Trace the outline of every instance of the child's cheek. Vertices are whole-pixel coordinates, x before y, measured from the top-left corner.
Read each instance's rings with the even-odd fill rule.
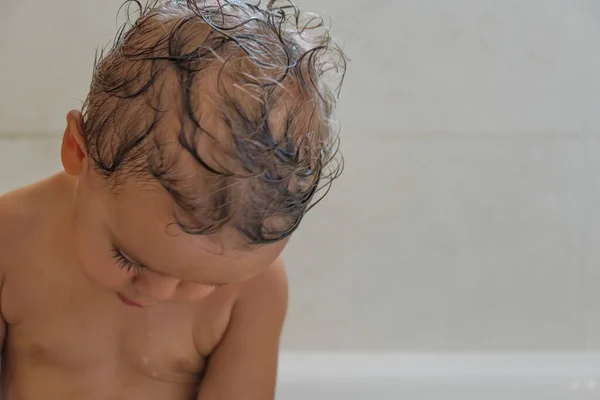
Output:
[[[107,289],[117,289],[122,288],[124,283],[129,279],[125,271],[122,270],[111,256],[109,245],[101,242],[101,238],[90,235],[86,236],[82,235],[78,237],[77,249],[78,255],[78,266],[82,271],[93,283],[101,286]]]
[[[99,257],[92,259],[88,259],[84,261],[84,269],[87,276],[95,283],[107,289],[118,290],[123,288],[124,284],[130,279],[125,271],[124,271],[109,257]]]

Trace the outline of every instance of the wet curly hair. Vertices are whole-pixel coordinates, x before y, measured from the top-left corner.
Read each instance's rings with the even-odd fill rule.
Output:
[[[332,40],[320,17],[302,13],[289,1],[270,1],[264,4],[232,0],[176,1],[143,3],[131,0],[122,5],[126,18],[111,47],[98,52],[89,94],[84,104],[82,127],[86,148],[94,169],[105,177],[116,192],[130,176],[158,183],[172,196],[176,223],[186,232],[192,234],[213,234],[229,224],[239,230],[250,244],[274,243],[291,235],[309,209],[325,195],[342,170],[343,161],[338,151],[339,134],[333,113],[345,72],[347,58]]]

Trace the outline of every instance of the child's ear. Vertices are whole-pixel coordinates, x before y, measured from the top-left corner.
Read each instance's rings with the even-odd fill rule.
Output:
[[[61,158],[64,169],[69,175],[77,176],[87,168],[87,157],[84,140],[82,134],[82,117],[80,112],[76,110],[72,110],[67,115],[67,123],[63,138],[61,150]]]

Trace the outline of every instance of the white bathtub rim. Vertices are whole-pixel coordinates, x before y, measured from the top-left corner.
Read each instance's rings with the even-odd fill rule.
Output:
[[[560,382],[587,382],[591,384],[600,383],[600,353],[571,352],[533,353],[428,353],[318,352],[285,351],[280,354],[279,381],[286,383],[333,381],[340,382],[359,381],[372,382],[376,381],[399,382],[426,382],[461,383],[473,381],[502,381],[535,383]]]

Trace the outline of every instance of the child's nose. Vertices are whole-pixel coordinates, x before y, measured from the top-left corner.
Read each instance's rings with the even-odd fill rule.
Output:
[[[148,271],[148,272],[140,275],[135,279],[134,283],[136,291],[142,296],[160,302],[170,300],[174,295],[179,283],[179,280],[168,276]]]

